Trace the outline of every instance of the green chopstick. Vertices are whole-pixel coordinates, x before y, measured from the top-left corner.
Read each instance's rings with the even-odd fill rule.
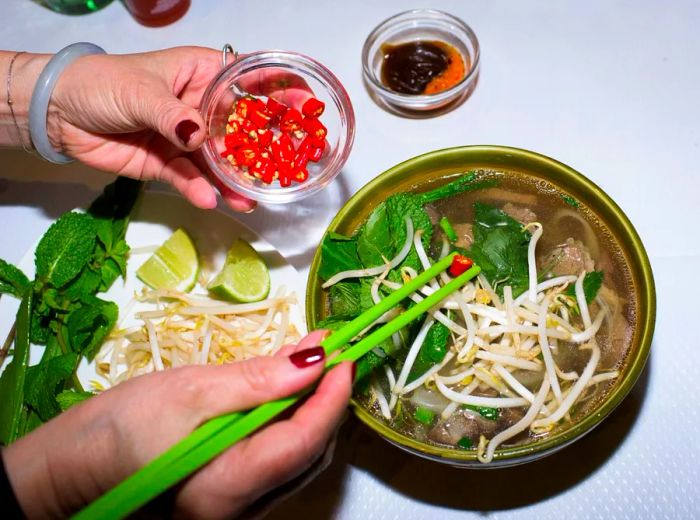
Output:
[[[208,462],[234,444],[252,433],[298,401],[312,389],[298,394],[264,404],[248,412],[238,412],[221,416],[211,420],[79,512],[73,517],[78,519],[97,518],[121,518],[133,512]],[[481,271],[477,265],[456,277],[426,298],[361,340],[351,348],[327,361],[327,369],[345,360],[355,361],[425,312],[429,310]],[[341,348],[388,311],[450,266],[454,255],[450,254],[321,342],[326,352],[331,353]]]

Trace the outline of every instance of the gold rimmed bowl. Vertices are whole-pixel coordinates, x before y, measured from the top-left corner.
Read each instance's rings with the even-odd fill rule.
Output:
[[[526,150],[500,146],[465,146],[431,152],[405,161],[379,175],[357,192],[341,209],[328,227],[328,231],[351,235],[356,232],[373,209],[391,194],[424,187],[468,170],[484,170],[529,177],[531,181],[549,184],[594,215],[613,236],[614,242],[621,250],[630,273],[635,307],[632,337],[626,357],[619,368],[620,374],[616,381],[591,410],[574,423],[561,426],[547,437],[523,444],[503,447],[496,451],[492,462],[486,465],[477,461],[476,450],[464,450],[426,443],[402,434],[371,413],[358,399],[352,399],[351,408],[361,421],[391,443],[418,456],[459,467],[503,467],[533,461],[553,453],[576,441],[603,421],[626,397],[642,372],[648,357],[655,324],[656,302],[653,276],[646,251],[634,227],[619,206],[599,187],[577,171],[551,158]],[[319,248],[311,266],[307,288],[306,315],[310,330],[327,315],[327,304],[317,272],[321,261]]]

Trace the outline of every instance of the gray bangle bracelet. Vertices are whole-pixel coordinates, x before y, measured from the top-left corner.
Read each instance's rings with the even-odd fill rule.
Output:
[[[71,162],[72,158],[55,150],[50,143],[47,132],[47,115],[50,99],[56,83],[64,69],[74,61],[82,56],[96,54],[105,54],[104,50],[100,47],[91,43],[81,42],[67,46],[56,54],[48,63],[43,70],[36,83],[31,99],[29,111],[29,126],[31,139],[38,153],[48,161],[60,164]]]

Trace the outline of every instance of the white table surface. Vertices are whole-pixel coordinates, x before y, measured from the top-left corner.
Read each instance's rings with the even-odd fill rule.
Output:
[[[617,201],[636,226],[650,255],[658,292],[657,326],[649,364],[633,392],[604,424],[577,444],[543,461],[511,470],[459,471],[407,456],[352,420],[340,432],[341,446],[329,471],[271,515],[275,518],[454,518],[487,516],[497,518],[700,518],[699,380],[693,369],[700,365],[696,309],[689,308],[700,293],[699,173],[700,153],[700,4],[695,0],[671,2],[633,1],[558,2],[450,1],[421,2],[460,16],[477,32],[482,48],[481,78],[473,97],[455,111],[431,120],[411,120],[389,115],[372,102],[361,83],[360,50],[365,37],[379,21],[409,7],[402,1],[297,2],[197,0],[183,20],[166,28],[152,29],[136,25],[118,1],[90,17],[67,17],[54,14],[27,0],[3,0],[0,12],[0,49],[52,52],[74,41],[93,41],[113,53],[135,52],[185,44],[219,47],[229,41],[241,52],[279,47],[311,54],[330,67],[345,84],[357,112],[357,136],[352,154],[340,177],[323,193],[290,207],[265,207],[241,218],[277,247],[304,275],[322,232],[343,201],[374,176],[402,160],[430,150],[465,144],[503,144],[534,150],[559,159],[590,177]],[[80,166],[53,167],[15,151],[0,151],[0,256],[15,263],[60,213],[90,201],[109,177]]]

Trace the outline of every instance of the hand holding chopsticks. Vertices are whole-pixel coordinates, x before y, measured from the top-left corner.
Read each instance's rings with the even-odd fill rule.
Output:
[[[134,511],[214,458],[228,448],[255,431],[301,399],[308,391],[267,403],[245,413],[232,413],[212,419],[77,514],[74,518],[121,518]],[[377,345],[435,306],[479,273],[479,267],[475,265],[463,273],[452,279],[429,296],[402,313],[391,321],[376,329],[339,355],[329,358],[325,366],[329,368],[343,361],[356,361]],[[362,331],[369,327],[388,311],[395,307],[413,293],[428,283],[450,266],[455,254],[445,257],[324,340],[321,344],[329,355],[343,348]]]

